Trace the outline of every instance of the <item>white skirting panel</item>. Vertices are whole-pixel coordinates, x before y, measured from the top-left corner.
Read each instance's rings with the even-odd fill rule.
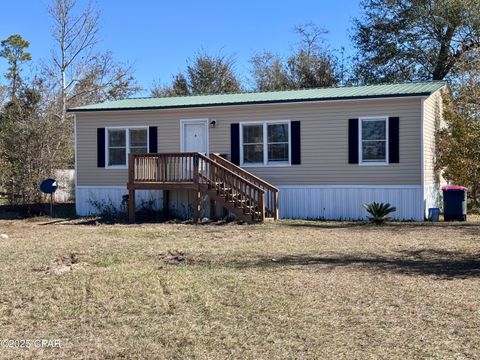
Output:
[[[381,185],[377,186],[346,185],[316,186],[288,185],[290,186],[279,186],[279,212],[281,218],[326,219],[349,220],[365,220],[368,214],[361,204],[375,202],[388,202],[398,210],[392,214],[393,218],[400,220],[411,220],[424,221],[424,206],[422,186]]]
[[[78,216],[84,216],[98,214],[100,211],[99,207],[104,206],[112,206],[118,210],[127,210],[125,206],[122,206],[122,196],[128,194],[127,188],[122,186],[77,186],[76,191],[76,211]],[[162,190],[136,190],[136,205],[137,209],[144,207],[148,207],[160,210],[163,205]]]
[[[361,186],[357,185],[347,186],[321,186],[289,185],[287,186],[279,186],[279,210],[281,218],[324,219],[351,220],[365,220],[368,214],[361,204],[373,202],[388,202],[398,209],[392,215],[395,219],[424,221],[424,210],[431,206],[433,197],[423,197],[423,186]],[[105,206],[112,206],[120,210],[122,209],[122,196],[128,193],[126,187],[118,186],[105,187],[80,186],[76,187],[76,207],[77,213],[80,217],[100,213],[98,204]],[[178,217],[191,216],[193,197],[189,192],[181,192],[171,191],[169,208]],[[137,209],[147,205],[160,210],[163,205],[162,190],[136,190],[136,203]],[[202,198],[202,217],[208,214],[208,201]]]
[[[194,201],[194,195],[193,191],[183,190],[171,190],[169,198],[169,211],[172,215],[181,219],[187,219],[193,217]],[[202,195],[200,202],[200,218],[208,217],[210,213],[210,208],[208,198],[206,195]]]

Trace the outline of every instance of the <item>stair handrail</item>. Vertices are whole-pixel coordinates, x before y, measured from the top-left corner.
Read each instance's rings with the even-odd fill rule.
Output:
[[[259,191],[264,193],[265,189],[244,178],[233,171],[222,165],[217,163],[208,157],[200,153],[194,153],[199,156],[198,157],[212,165],[220,168],[236,178],[239,179],[244,182],[248,185]]]
[[[181,155],[186,156],[191,156],[193,157],[200,153],[197,152],[163,152],[159,153],[142,153],[128,154],[133,156],[134,157],[157,157],[161,156],[165,157],[172,156],[177,156]]]
[[[222,164],[226,167],[237,173],[244,178],[248,179],[252,182],[259,184],[259,186],[264,188],[266,191],[265,195],[268,200],[266,203],[266,210],[269,216],[272,216],[275,221],[279,218],[279,211],[278,207],[279,201],[278,194],[279,196],[279,189],[271,184],[247,171],[241,167],[233,163],[219,155],[220,154],[211,153],[210,156],[213,160]]]
[[[221,170],[225,174],[227,174],[233,178],[225,184],[235,189],[241,194],[248,199],[249,203],[254,206],[252,214],[252,218],[255,219],[258,213],[258,220],[262,221],[266,218],[265,195],[266,190],[241,176],[233,171],[204,155],[198,152],[195,163],[196,171],[196,175],[194,175],[194,181],[198,184],[200,184],[200,177],[204,177],[201,173],[203,169],[200,165],[200,159],[209,165],[210,174],[208,172],[204,178],[216,181],[216,176],[217,170]],[[247,186],[248,190],[242,189],[242,186],[238,186],[238,183],[243,184],[243,186]],[[224,176],[221,180],[227,180]],[[252,192],[257,195],[252,196]]]
[[[242,174],[242,176],[252,179],[271,191],[278,192],[279,190],[278,188],[262,179],[256,176],[237,165],[224,158],[218,154],[214,153],[211,153],[210,156],[216,161],[218,161],[226,165],[227,169],[229,167],[234,168],[234,169]]]

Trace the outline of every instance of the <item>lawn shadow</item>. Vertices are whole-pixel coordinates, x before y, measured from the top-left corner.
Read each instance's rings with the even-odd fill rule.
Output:
[[[0,220],[7,220],[30,219],[39,217],[50,216],[50,204],[46,203],[35,203],[33,204],[11,205],[0,205]],[[54,217],[68,219],[72,219],[76,218],[75,205],[74,203],[57,203],[53,205],[53,213]]]
[[[315,221],[310,221],[303,222],[291,221],[286,221],[281,224],[284,226],[295,228],[324,229],[353,229],[373,231],[391,231],[395,232],[402,231],[415,231],[420,229],[437,228],[452,230],[458,230],[467,234],[480,236],[480,222],[439,222],[435,223],[429,222],[413,222],[408,221],[388,222],[382,225],[375,225],[367,221]]]
[[[282,222],[283,227],[284,226],[296,228],[302,228],[325,229],[342,229],[372,227],[372,225],[365,221],[325,221],[315,220],[303,221],[299,222],[291,220],[289,220]]]
[[[370,253],[358,255],[350,255],[332,252],[317,256],[303,254],[280,257],[272,257],[257,259],[250,262],[236,262],[232,265],[239,268],[257,267],[264,268],[278,268],[296,266],[303,266],[323,268],[330,270],[339,267],[349,267],[355,269],[377,272],[392,272],[415,276],[433,276],[445,279],[480,277],[480,254],[475,255],[452,251],[446,251],[434,249],[423,249],[419,250],[405,250],[397,251],[390,256],[381,256],[377,254]]]
[[[136,220],[134,223],[130,223],[126,217],[126,216],[115,218],[100,216],[73,217],[67,218],[51,218],[51,221],[41,223],[40,226],[55,225],[82,225],[87,226],[110,225],[131,225],[154,224],[178,224],[202,226],[203,225],[210,225],[221,226],[235,224],[244,225],[248,224],[243,221],[238,221],[227,219],[223,219],[202,221],[197,224],[196,225],[192,219],[182,219],[171,216],[164,216],[161,214],[156,216],[142,215],[136,216]]]
[[[59,225],[80,225],[95,226],[101,224],[115,224],[115,222],[108,222],[101,218],[93,217],[77,217],[73,218],[62,218],[58,219],[52,218],[51,221],[39,223],[40,226]]]

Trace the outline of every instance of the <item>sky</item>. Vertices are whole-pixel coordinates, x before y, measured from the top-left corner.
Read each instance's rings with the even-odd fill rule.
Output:
[[[188,59],[201,49],[211,54],[232,55],[236,60],[236,70],[244,82],[248,82],[249,60],[256,51],[266,50],[287,55],[298,40],[293,30],[294,26],[311,22],[330,31],[324,38],[331,49],[340,49],[343,45],[348,53],[353,53],[350,37],[353,19],[359,15],[359,0],[298,0],[294,1],[252,0],[223,1],[217,0],[179,0],[175,1],[135,0],[98,0],[94,2],[101,12],[101,28],[99,49],[112,51],[116,61],[134,65],[134,75],[140,85],[146,89],[141,95],[146,95],[153,82],[170,83],[173,74],[185,69]],[[0,40],[17,33],[30,42],[30,49],[35,65],[49,58],[53,44],[51,38],[51,22],[46,8],[54,0],[0,0]],[[0,59],[0,73],[4,73],[7,65],[4,59]],[[83,7],[87,0],[77,0],[78,6]]]

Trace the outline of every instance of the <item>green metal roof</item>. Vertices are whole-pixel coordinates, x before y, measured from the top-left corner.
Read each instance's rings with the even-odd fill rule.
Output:
[[[106,102],[73,108],[67,111],[71,112],[103,111],[120,110],[134,110],[180,108],[256,104],[298,102],[323,101],[355,99],[421,96],[428,96],[448,84],[443,81],[432,81],[430,82],[423,82],[359,86],[297,90],[266,92],[236,93],[232,94],[154,98],[135,98]]]

